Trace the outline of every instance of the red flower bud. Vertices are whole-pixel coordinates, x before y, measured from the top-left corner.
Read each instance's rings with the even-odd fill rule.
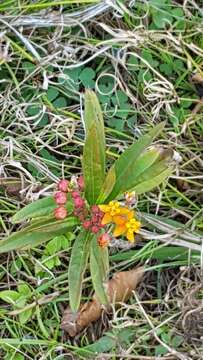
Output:
[[[82,192],[84,189],[84,177],[82,176],[80,176],[77,182],[80,189]]]
[[[94,205],[91,207],[92,213],[97,214],[101,211],[100,210],[98,206],[96,205]]]
[[[108,246],[110,239],[111,239],[108,233],[105,233],[103,234],[97,239],[98,243],[99,246],[103,248],[106,248],[104,247]]]
[[[68,180],[63,179],[59,181],[58,186],[58,190],[64,192],[68,192],[68,188],[69,182]]]
[[[93,225],[91,229],[92,232],[96,234],[97,233],[99,232],[100,228],[98,226],[94,225]]]
[[[86,220],[83,222],[83,226],[85,229],[89,229],[91,225],[91,221],[90,220]]]
[[[67,199],[66,193],[59,191],[61,192],[56,192],[54,196],[55,201],[57,204],[58,205],[64,205],[66,203]]]
[[[62,220],[66,218],[67,214],[67,209],[66,211],[65,207],[62,206],[57,208],[54,210],[54,215],[57,220]]]
[[[83,207],[85,203],[83,199],[79,197],[77,197],[73,199],[74,203],[76,207],[81,208]]]
[[[100,223],[100,222],[97,216],[95,215],[93,215],[91,219],[93,224],[96,224]]]
[[[80,193],[77,191],[72,191],[72,193],[71,193],[73,198],[75,199],[76,198],[80,197]]]

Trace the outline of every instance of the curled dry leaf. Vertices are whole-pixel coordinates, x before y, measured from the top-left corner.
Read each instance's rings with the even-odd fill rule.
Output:
[[[77,313],[73,313],[69,307],[65,310],[62,319],[61,328],[67,332],[71,337],[75,336],[78,333],[84,328],[88,326],[92,322],[98,320],[101,315],[103,308],[104,308],[98,300],[95,294],[92,301],[85,303],[81,305],[79,310]],[[122,301],[127,301],[130,297],[140,281],[141,281],[144,271],[144,267],[140,267],[128,271],[120,272],[116,273],[110,281],[106,285],[108,298],[109,302],[109,306],[107,306],[106,310],[109,310],[112,304],[118,303]]]

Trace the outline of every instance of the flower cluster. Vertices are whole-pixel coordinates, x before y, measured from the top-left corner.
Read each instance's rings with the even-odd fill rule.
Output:
[[[68,214],[65,205],[67,201],[67,193],[70,193],[74,206],[73,214],[81,221],[83,228],[95,234],[99,233],[103,227],[102,220],[104,214],[97,205],[94,205],[90,208],[88,208],[86,203],[83,197],[82,198],[82,193],[84,189],[84,181],[82,176],[75,182],[69,182],[66,180],[61,180],[58,184],[58,191],[54,194],[54,199],[57,205],[60,205],[55,209],[54,214],[56,219],[61,220],[66,218]],[[104,244],[104,238],[101,243]]]
[[[60,180],[57,186],[58,191],[54,194],[54,199],[57,205],[60,205],[55,209],[54,214],[55,218],[59,220],[62,220],[66,218],[68,214],[65,206],[67,202],[67,193],[71,193],[73,200],[75,208],[76,208],[80,209],[84,207],[85,202],[84,201],[81,197],[80,192],[84,190],[84,180],[82,176],[80,176],[76,182],[69,182],[68,180],[64,179]],[[74,191],[75,187],[78,191]]]
[[[108,205],[99,205],[99,207],[104,214],[102,221],[102,224],[105,225],[111,223],[115,225],[114,229],[113,234],[116,237],[121,235],[125,235],[128,240],[132,242],[136,239],[135,238],[134,234],[138,233],[140,229],[141,224],[140,223],[135,217],[135,215],[134,211],[129,209],[129,208],[121,206],[118,202],[111,201]]]
[[[65,206],[67,202],[67,193],[71,194],[72,201],[74,206],[73,213],[81,222],[82,227],[94,234],[98,234],[98,243],[101,248],[103,248],[107,246],[110,240],[110,235],[106,232],[101,233],[101,230],[108,224],[112,223],[115,225],[113,235],[116,237],[124,234],[128,240],[132,242],[134,241],[134,234],[138,233],[140,228],[140,222],[135,217],[134,211],[127,207],[121,206],[119,202],[113,201],[106,205],[94,205],[90,207],[87,204],[83,196],[84,186],[84,180],[82,176],[73,181],[61,180],[58,184],[58,190],[53,197],[58,207],[55,209],[54,214],[56,219],[61,220],[66,218],[68,214]]]

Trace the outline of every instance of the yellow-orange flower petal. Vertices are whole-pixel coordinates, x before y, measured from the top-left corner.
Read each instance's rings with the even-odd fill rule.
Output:
[[[121,207],[120,210],[120,214],[125,215],[129,215],[127,214],[131,211],[129,209],[125,207]]]
[[[105,213],[108,212],[109,212],[109,205],[99,205],[100,210]]]
[[[135,214],[133,210],[128,210],[127,217],[129,221],[130,219],[134,218]]]
[[[114,229],[113,236],[114,236],[116,237],[121,235],[125,233],[126,232],[126,228],[125,225],[116,225]]]
[[[108,213],[105,213],[102,219],[102,225],[105,225],[112,222],[112,220],[113,220],[111,215],[107,212]]]
[[[126,238],[129,240],[127,241],[134,242],[134,234],[132,230],[128,230],[126,234]]]
[[[121,225],[125,224],[127,220],[126,217],[119,215],[115,215],[117,216],[113,216],[113,222],[117,225]]]

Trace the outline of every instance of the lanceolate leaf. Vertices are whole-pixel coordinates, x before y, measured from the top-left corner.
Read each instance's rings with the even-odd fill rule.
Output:
[[[152,178],[148,178],[148,180],[146,180],[135,186],[132,190],[133,190],[137,193],[135,194],[141,194],[151,190],[159,185],[171,174],[172,170],[172,168],[168,167],[170,168],[167,168],[163,171]]]
[[[98,133],[95,125],[93,125],[86,140],[84,148],[83,157],[83,171],[85,183],[85,193],[87,201],[91,204],[95,204],[102,187],[104,179],[104,166],[103,159],[101,159],[101,153],[99,145],[98,147],[99,140]]]
[[[147,134],[143,136],[126,150],[121,155],[115,163],[110,171],[114,171],[116,180],[113,189],[105,201],[107,202],[113,199],[121,193],[130,189],[135,184],[136,164],[141,154],[145,151],[146,147],[150,145],[153,140],[162,130],[165,124],[166,123],[161,123],[156,126]],[[125,186],[127,180],[127,186]],[[105,188],[104,191],[106,193]]]
[[[94,124],[96,123],[97,129],[101,136],[101,140],[99,141],[103,142],[103,145],[105,145],[104,126],[102,111],[97,97],[95,93],[91,90],[86,90],[85,95],[85,103],[84,120],[84,124],[86,135],[88,135],[88,133],[91,129]]]
[[[52,195],[48,197],[44,198],[36,201],[30,204],[29,204],[20,210],[13,216],[12,221],[13,223],[17,223],[28,219],[40,218],[44,216],[49,216],[53,214],[54,210],[57,206]],[[68,195],[68,200],[71,200],[67,202],[66,208],[70,211],[72,210],[73,206],[70,195]]]
[[[27,219],[32,218],[49,215],[57,206],[55,202],[54,201],[53,196],[51,196],[41,199],[40,199],[26,206],[19,211],[13,216],[12,221],[13,223],[17,223]]]
[[[5,239],[0,242],[0,253],[16,250],[23,248],[32,248],[42,243],[51,239],[57,235],[63,234],[69,230],[75,225],[77,224],[77,220],[73,216],[61,221],[55,219],[39,221],[32,224],[26,228],[11,235]]]
[[[169,150],[164,150],[160,151],[159,156],[155,162],[136,178],[136,181],[134,186],[129,190],[133,190],[138,194],[140,194],[151,190],[155,187],[159,185],[167,177],[171,174],[173,168],[172,165],[171,161],[172,155],[173,152]]]
[[[97,97],[93,91],[87,90],[85,94],[85,107],[84,118],[85,136],[86,136],[84,148],[83,159],[83,166],[85,185],[85,189],[86,197],[90,204],[95,203],[97,199],[101,189],[101,185],[103,184],[105,176],[105,139],[103,118],[101,109]]]
[[[101,304],[107,304],[108,302],[107,296],[105,290],[105,281],[107,280],[108,268],[108,249],[106,248],[103,249],[98,246],[96,237],[92,240],[91,244],[90,259],[90,268],[93,285],[96,295]]]
[[[112,166],[108,172],[103,185],[99,196],[97,200],[97,203],[100,204],[104,203],[105,200],[109,195],[112,191],[113,188],[115,184],[116,179],[115,168],[113,167]]]
[[[90,242],[92,235],[88,231],[82,230],[75,241],[72,249],[71,256],[68,273],[69,283],[69,288],[70,306],[72,311],[75,312],[79,309],[80,302],[82,290],[82,286],[83,276],[86,269],[90,248]]]

